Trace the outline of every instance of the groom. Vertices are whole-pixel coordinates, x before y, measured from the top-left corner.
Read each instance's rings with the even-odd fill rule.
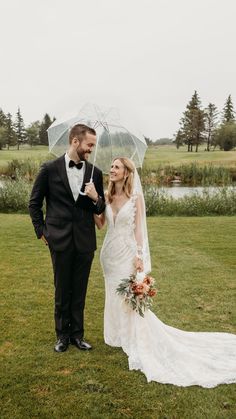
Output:
[[[91,349],[91,345],[84,341],[84,310],[88,279],[96,245],[95,226],[93,213],[98,214],[103,212],[105,207],[103,187],[102,173],[98,168],[94,167],[93,183],[89,183],[92,166],[87,160],[96,143],[96,133],[94,129],[82,124],[77,124],[70,130],[68,150],[66,154],[54,160],[43,164],[34,184],[29,203],[30,216],[38,239],[42,239],[45,244],[49,246],[54,274],[55,296],[55,327],[58,340],[54,348],[56,352],[63,352],[67,350],[69,343],[75,345],[78,349],[87,350]],[[42,209],[44,197],[46,201],[46,216],[44,220]],[[87,195],[81,195],[79,191],[83,192]]]

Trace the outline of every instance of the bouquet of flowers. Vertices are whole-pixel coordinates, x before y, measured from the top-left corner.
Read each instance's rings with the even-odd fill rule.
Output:
[[[128,278],[122,279],[121,282],[117,288],[116,291],[118,294],[124,297],[124,301],[134,310],[141,316],[144,317],[145,310],[152,306],[152,299],[156,294],[157,290],[154,287],[155,280],[150,276],[146,274],[142,273],[133,274]]]

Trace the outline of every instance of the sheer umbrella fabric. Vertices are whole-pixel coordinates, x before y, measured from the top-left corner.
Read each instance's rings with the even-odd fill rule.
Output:
[[[114,158],[124,156],[130,158],[134,163],[137,169],[142,166],[147,146],[145,139],[130,132],[127,128],[120,124],[118,111],[114,108],[110,108],[107,110],[103,110],[96,105],[92,105],[88,104],[83,107],[78,114],[73,117],[66,120],[55,120],[48,130],[49,151],[56,156],[62,155],[68,149],[69,134],[72,127],[78,123],[87,125],[95,129],[97,134],[97,144],[93,152],[90,157],[90,162],[98,167],[105,173],[109,173],[111,163]]]

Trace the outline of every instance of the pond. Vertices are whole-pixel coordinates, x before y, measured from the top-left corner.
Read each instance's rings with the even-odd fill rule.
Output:
[[[202,195],[205,190],[211,194],[212,194],[216,193],[224,188],[228,190],[232,189],[236,192],[236,185],[229,186],[225,187],[221,186],[215,187],[217,186],[210,186],[206,187],[198,186],[191,187],[187,186],[173,185],[175,186],[163,187],[157,187],[153,186],[149,187],[154,189],[164,193],[169,196],[171,196],[175,199],[178,199],[183,197],[187,195],[189,196],[194,194],[198,194]],[[4,186],[5,180],[0,180],[0,188]]]

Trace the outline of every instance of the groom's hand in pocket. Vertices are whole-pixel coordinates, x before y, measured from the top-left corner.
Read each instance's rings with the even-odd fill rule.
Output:
[[[45,237],[43,236],[45,235],[42,235],[41,240],[46,244],[44,245],[48,246],[48,243]]]

